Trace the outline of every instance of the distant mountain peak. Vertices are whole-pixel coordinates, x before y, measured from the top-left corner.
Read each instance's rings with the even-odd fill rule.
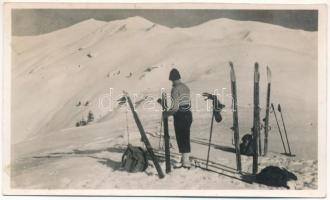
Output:
[[[86,20],[76,23],[78,24],[74,24],[76,25],[81,24],[79,25],[84,24],[106,24],[106,22],[105,21],[97,20],[93,18],[91,18]]]
[[[124,19],[128,22],[137,23],[144,24],[149,24],[147,25],[152,24],[153,24],[152,22],[142,17],[138,16],[133,16],[135,17],[131,17]]]
[[[136,17],[130,17],[125,19],[113,21],[108,22],[110,23],[114,23],[121,24],[121,26],[125,26],[125,28],[130,29],[145,29],[152,26],[154,23],[144,18],[139,16],[134,16]]]

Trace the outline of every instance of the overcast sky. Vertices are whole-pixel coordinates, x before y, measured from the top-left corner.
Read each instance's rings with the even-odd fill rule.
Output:
[[[12,10],[12,30],[13,35],[36,35],[50,32],[70,26],[81,21],[93,18],[99,20],[108,21],[120,19],[124,19],[128,17],[139,16],[143,17],[155,23],[161,24],[170,27],[188,27],[197,25],[212,19],[223,18],[227,18],[239,20],[244,20],[257,21],[275,24],[294,29],[301,29],[311,31],[317,31],[318,23],[317,25],[318,17],[317,10],[132,10],[118,9],[114,10],[108,9],[74,9],[26,9],[22,10]]]

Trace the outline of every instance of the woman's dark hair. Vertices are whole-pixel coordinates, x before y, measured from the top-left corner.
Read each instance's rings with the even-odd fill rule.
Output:
[[[179,71],[175,68],[174,68],[170,71],[169,80],[173,81],[181,79],[181,77]]]

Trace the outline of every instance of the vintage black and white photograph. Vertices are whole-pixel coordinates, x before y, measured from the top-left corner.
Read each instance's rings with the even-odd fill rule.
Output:
[[[5,122],[6,162],[4,173],[7,181],[6,194],[82,194],[176,196],[240,196],[249,192],[249,196],[325,196],[325,190],[325,81],[325,27],[325,5],[292,5],[282,6],[202,4],[75,4],[9,4],[5,6],[6,59],[5,66],[7,73],[6,102],[8,113]]]

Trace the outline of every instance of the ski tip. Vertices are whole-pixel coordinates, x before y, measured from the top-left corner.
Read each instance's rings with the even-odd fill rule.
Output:
[[[231,71],[231,73],[234,73],[234,66],[232,62],[230,61],[229,63]]]
[[[281,107],[279,103],[278,106],[278,111],[281,112]]]
[[[269,84],[271,81],[271,71],[268,65],[267,68],[267,79]]]
[[[233,64],[230,60],[229,62],[230,68],[231,68],[230,73],[230,77],[232,82],[236,81],[236,78]]]
[[[230,77],[232,82],[235,82],[236,80],[235,71],[234,73],[233,67],[230,72]]]
[[[258,70],[259,66],[258,62],[255,62],[255,70]]]
[[[254,82],[257,83],[260,81],[260,74],[258,69],[258,65],[255,65],[254,76]]]

